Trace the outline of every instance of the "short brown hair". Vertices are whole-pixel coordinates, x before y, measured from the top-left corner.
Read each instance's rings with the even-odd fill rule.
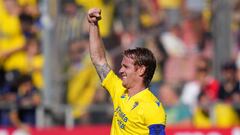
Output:
[[[134,49],[129,49],[124,51],[123,54],[125,56],[134,60],[134,65],[143,66],[147,67],[146,68],[144,75],[144,82],[145,86],[148,86],[150,83],[154,74],[156,66],[156,60],[153,54],[149,49],[145,48],[136,48]]]

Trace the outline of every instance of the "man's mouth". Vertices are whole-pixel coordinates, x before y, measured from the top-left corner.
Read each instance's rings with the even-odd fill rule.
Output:
[[[126,75],[122,75],[122,79],[126,79],[128,77]]]

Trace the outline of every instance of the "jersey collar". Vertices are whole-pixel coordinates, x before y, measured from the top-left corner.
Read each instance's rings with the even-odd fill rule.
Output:
[[[147,94],[144,94],[149,92],[149,88],[147,88],[145,89],[130,97],[127,92],[126,96],[127,94],[127,98],[128,96],[130,100],[131,97],[131,99],[135,98],[133,99],[140,98],[141,98],[145,96]]]

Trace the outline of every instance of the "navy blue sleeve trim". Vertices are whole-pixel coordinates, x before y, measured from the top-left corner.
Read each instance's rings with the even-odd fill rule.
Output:
[[[151,125],[147,128],[149,128],[149,135],[165,135],[165,126],[160,124],[155,124]]]

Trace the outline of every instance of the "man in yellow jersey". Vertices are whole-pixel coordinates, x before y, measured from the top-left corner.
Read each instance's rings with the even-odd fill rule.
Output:
[[[108,90],[111,96],[114,106],[114,113],[112,122],[111,135],[148,135],[146,134],[155,135],[165,135],[165,131],[166,117],[162,104],[158,100],[150,91],[148,87],[154,73],[156,65],[156,61],[151,51],[145,48],[130,49],[123,52],[123,59],[121,64],[121,68],[119,72],[123,78],[121,79],[115,74],[109,66],[106,59],[105,54],[104,46],[101,38],[99,30],[98,21],[101,20],[101,10],[97,8],[93,8],[88,11],[88,16],[90,40],[90,47],[89,45],[90,55],[93,63],[102,82],[102,86]]]

